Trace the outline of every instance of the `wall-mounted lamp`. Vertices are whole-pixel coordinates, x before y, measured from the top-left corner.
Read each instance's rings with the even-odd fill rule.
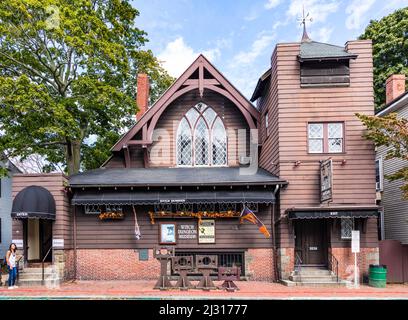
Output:
[[[294,162],[294,167],[296,167],[300,166],[301,162],[301,161],[298,160]]]

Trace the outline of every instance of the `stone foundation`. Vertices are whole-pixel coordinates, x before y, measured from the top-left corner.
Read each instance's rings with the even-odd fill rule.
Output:
[[[279,277],[284,280],[288,279],[290,275],[294,269],[295,259],[294,248],[279,248],[278,251],[278,265]]]

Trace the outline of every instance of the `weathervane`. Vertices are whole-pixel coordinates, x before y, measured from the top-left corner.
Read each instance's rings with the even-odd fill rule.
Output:
[[[300,18],[297,20],[301,22],[300,25],[303,25],[303,33],[301,42],[306,42],[311,41],[311,40],[308,35],[306,29],[306,23],[307,21],[311,22],[313,21],[312,17],[309,17],[310,14],[308,12],[305,17],[305,12],[304,7],[303,5],[302,18]]]

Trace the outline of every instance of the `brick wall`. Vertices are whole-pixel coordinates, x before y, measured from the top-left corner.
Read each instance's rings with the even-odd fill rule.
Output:
[[[339,262],[339,276],[343,279],[348,279],[352,275],[352,271],[354,268],[354,254],[352,253],[350,248],[330,248],[329,250]],[[369,264],[379,264],[379,247],[376,248],[361,248],[360,254],[357,254],[357,263],[360,270],[360,282],[364,276],[368,275]]]
[[[77,279],[82,280],[137,280],[142,279],[146,280],[151,279],[157,279],[160,273],[160,265],[158,261],[153,258],[153,251],[149,250],[149,261],[139,261],[139,256],[137,250],[127,249],[79,249],[77,252],[77,259],[78,263],[77,268]]]
[[[273,249],[249,249],[245,254],[245,261],[246,275],[249,280],[258,281],[275,281],[274,268],[274,256]]]
[[[279,248],[278,251],[278,269],[280,277],[280,279],[288,279],[288,278],[293,270],[294,270],[295,256],[294,252],[294,248]]]

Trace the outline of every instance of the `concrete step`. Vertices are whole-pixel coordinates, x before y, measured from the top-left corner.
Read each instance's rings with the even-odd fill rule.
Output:
[[[327,282],[322,281],[318,282],[299,282],[288,280],[281,280],[282,284],[289,287],[299,286],[312,287],[344,287],[348,285],[346,284],[351,284],[348,282],[343,280],[339,282],[331,282],[333,281]]]
[[[332,281],[336,282],[337,281],[337,277],[333,275],[326,275],[322,276],[312,275],[292,275],[288,278],[292,281],[311,282],[328,282]]]
[[[20,273],[19,275],[19,279],[42,279],[42,274],[40,273]],[[50,279],[56,276],[58,276],[54,273],[45,273],[44,276],[45,279]]]
[[[326,268],[318,268],[302,267],[302,268],[295,270],[302,275],[317,275],[315,276],[323,275],[321,276],[327,275],[331,275],[332,273],[331,271]],[[295,274],[295,271],[292,273]]]
[[[31,279],[27,278],[29,279],[19,279],[17,285],[23,287],[38,286],[42,286],[43,284],[41,279]],[[47,286],[53,286],[57,285],[62,281],[58,278],[56,279],[45,279],[44,281],[44,285]]]
[[[19,271],[21,273],[19,274],[28,272],[31,273],[42,273],[42,268],[40,267],[31,267],[27,268],[28,267],[24,268]],[[44,268],[44,271],[47,272],[53,272],[54,270],[54,268],[52,267],[51,267]]]

